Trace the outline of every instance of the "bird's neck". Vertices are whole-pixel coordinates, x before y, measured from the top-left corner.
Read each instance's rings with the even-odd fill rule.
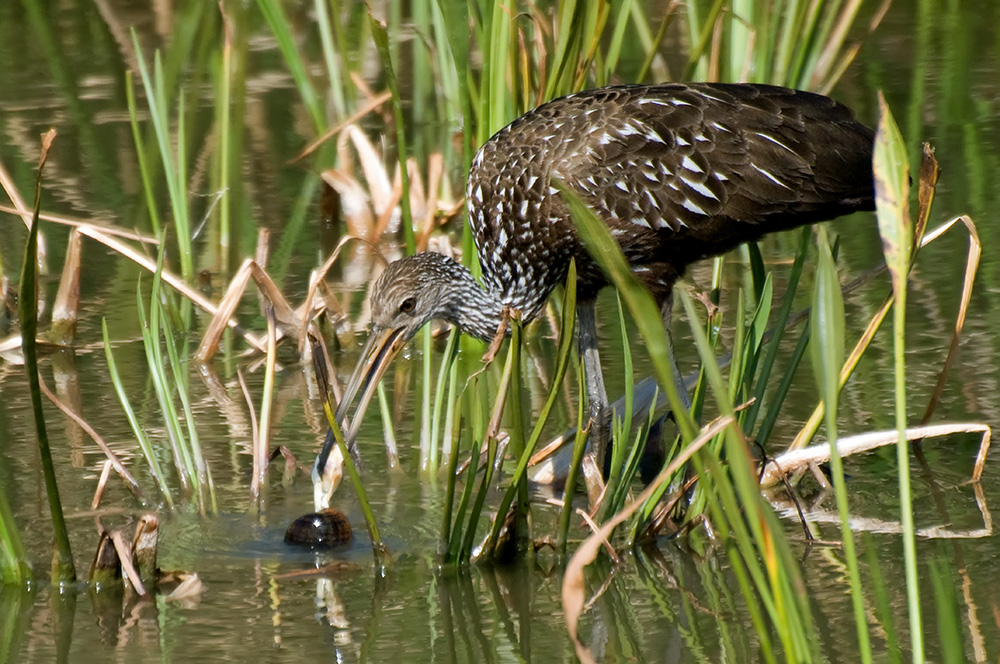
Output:
[[[467,334],[488,342],[494,338],[501,323],[504,305],[498,294],[485,288],[474,279],[469,271],[463,267],[460,274],[450,283],[449,304],[446,318]]]

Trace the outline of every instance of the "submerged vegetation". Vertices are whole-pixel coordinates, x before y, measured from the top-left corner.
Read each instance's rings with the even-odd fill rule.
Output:
[[[130,506],[218,515],[221,470],[211,467],[189,378],[194,365],[229,404],[249,412],[251,466],[244,508],[265,521],[274,482],[268,468],[282,454],[285,486],[308,484],[312,445],[298,453],[271,445],[275,381],[296,363],[319,390],[308,409],[317,432],[329,421],[364,518],[380,577],[395,563],[393,547],[380,536],[379,499],[365,486],[373,471],[355,462],[376,455],[377,442],[344,440],[333,411],[368,310],[358,292],[381,268],[382,260],[433,247],[479,270],[460,192],[477,146],[521,113],[552,97],[610,83],[676,80],[756,81],[830,93],[890,9],[891,2],[774,0],[529,2],[305,3],[259,0],[255,5],[198,3],[177,12],[169,39],[157,49],[139,29],[119,41],[129,69],[122,79],[141,194],[131,222],[118,227],[39,213],[37,201],[20,281],[20,327],[28,376],[36,377],[32,299],[38,218],[70,226],[139,269],[129,272],[149,384],[145,395],[131,394],[119,372],[122,336],[102,317],[103,351],[110,380],[145,461],[145,496],[136,489]],[[839,535],[826,554],[845,570],[839,581],[851,599],[861,659],[924,659],[929,605],[955,640],[977,627],[960,622],[948,561],[931,561],[931,584],[919,582],[909,465],[914,440],[963,432],[984,436],[971,479],[981,477],[990,429],[974,422],[930,427],[962,332],[980,257],[976,226],[965,216],[928,231],[939,168],[930,146],[917,153],[918,135],[902,135],[884,98],[879,98],[875,163],[878,231],[892,288],[862,331],[845,317],[844,292],[875,287],[872,273],[842,286],[836,225],[792,232],[791,264],[777,281],[764,266],[769,254],[752,245],[738,251],[743,277],[726,277],[726,257],[715,259],[706,295],[689,283],[676,289],[679,328],[697,366],[689,412],[674,387],[660,314],[598,219],[568,191],[563,191],[582,236],[616,286],[619,299],[603,299],[607,335],[624,371],[606,477],[584,455],[587,427],[581,364],[573,345],[576,291],[574,268],[539,323],[512,326],[510,341],[497,352],[452,330],[443,344],[429,326],[414,339],[420,362],[398,362],[377,394],[388,472],[413,456],[405,448],[412,425],[420,482],[442,487],[435,564],[438,575],[464,575],[468,565],[531,561],[560,569],[563,611],[577,657],[586,661],[600,658],[586,645],[588,600],[622,556],[678,543],[698,558],[717,559],[726,569],[725,613],[742,615],[754,631],[750,651],[765,661],[823,661],[813,599],[804,590],[802,550],[827,545],[799,497],[809,483],[832,484]],[[919,428],[907,414],[905,299],[919,250],[952,228],[971,237],[952,332]],[[895,443],[905,589],[888,588],[870,546],[861,554],[842,457]],[[296,128],[297,152],[287,216],[268,220],[270,191],[252,191],[246,171],[259,167],[259,100],[251,98],[253,59],[260,59],[294,85],[298,102],[269,119]],[[895,404],[895,431],[876,439],[838,435],[842,388],[868,352],[891,308],[892,381],[873,386]],[[24,585],[31,576],[15,518],[0,490],[0,581]],[[798,375],[815,376],[814,411],[785,451],[774,435]],[[72,557],[65,534],[57,537],[51,582],[72,583]],[[536,498],[530,482],[557,467],[565,489],[546,502]],[[317,211],[334,228],[319,244],[307,236]],[[50,481],[40,396],[35,390],[42,464]],[[13,181],[0,176],[17,213],[31,220]],[[243,379],[263,358],[263,378],[256,398]],[[66,533],[52,475],[52,525]],[[108,466],[133,485],[125,466],[109,452]],[[257,289],[259,311],[245,305],[247,286]],[[778,517],[781,501],[788,505],[800,526]],[[64,279],[80,273],[68,250]],[[373,408],[363,434],[378,438]],[[729,660],[749,653],[722,641]],[[124,206],[122,197],[109,195],[103,205]],[[718,596],[706,611],[722,613]],[[419,403],[411,415],[397,404]]]

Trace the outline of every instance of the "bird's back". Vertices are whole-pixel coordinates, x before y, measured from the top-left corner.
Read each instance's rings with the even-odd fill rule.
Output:
[[[767,233],[874,207],[872,169],[873,131],[856,121],[849,109],[824,96],[772,86],[741,84],[668,84],[653,86],[616,86],[583,92],[549,102],[519,118],[488,141],[476,156],[468,182],[469,213],[487,286],[530,317],[538,311],[553,287],[561,281],[571,257],[577,257],[582,297],[592,297],[605,283],[603,275],[588,257],[553,182],[558,179],[579,193],[608,226],[638,274],[662,300],[688,264]]]

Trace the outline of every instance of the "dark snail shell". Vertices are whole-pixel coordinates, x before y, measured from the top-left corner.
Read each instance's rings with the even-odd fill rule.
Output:
[[[352,541],[352,528],[346,516],[341,512],[333,508],[327,508],[321,511],[304,515],[294,520],[285,533],[285,542],[294,545],[317,549],[331,548]]]

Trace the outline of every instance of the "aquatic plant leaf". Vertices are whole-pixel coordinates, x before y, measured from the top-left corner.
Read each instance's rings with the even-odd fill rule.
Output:
[[[894,291],[899,293],[905,283],[913,237],[913,226],[910,216],[908,199],[909,191],[909,170],[905,144],[883,96],[880,91],[879,95],[880,117],[876,134],[873,161],[878,226],[883,245],[883,252],[892,277]]]

